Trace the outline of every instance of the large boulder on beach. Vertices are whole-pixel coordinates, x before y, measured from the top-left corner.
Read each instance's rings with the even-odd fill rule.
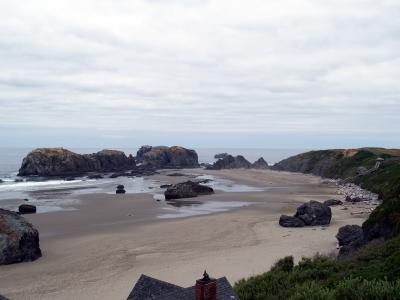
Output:
[[[364,232],[361,226],[357,225],[347,225],[340,228],[336,236],[340,249],[339,253],[339,257],[343,257],[347,256],[355,251],[365,244]]]
[[[33,226],[17,213],[2,209],[0,209],[0,265],[2,265],[35,260],[41,256],[41,250],[39,246],[39,233]]]
[[[82,175],[91,172],[110,172],[134,169],[136,165],[134,158],[130,155],[126,156],[123,152],[114,150],[103,150],[97,153],[81,155],[63,148],[40,148],[32,151],[24,158],[18,175],[21,176],[61,176]]]
[[[196,197],[200,195],[206,195],[213,194],[214,190],[210,187],[200,184],[197,182],[188,181],[186,182],[180,183],[172,185],[173,186],[168,187],[164,194],[166,200],[178,199],[183,198],[189,198]]]
[[[227,155],[215,162],[213,165],[206,167],[206,169],[215,170],[228,169],[247,168],[245,169],[251,168],[252,164],[243,157],[243,156],[239,155],[237,156]]]
[[[312,200],[308,202],[303,204],[298,208],[296,213],[294,216],[302,220],[305,224],[309,226],[320,225],[325,225],[330,224],[331,218],[332,217],[331,208],[327,206],[320,202]]]
[[[124,185],[118,185],[116,190],[116,194],[124,194],[126,193]]]
[[[36,210],[36,206],[28,204],[23,204],[18,207],[18,210],[21,215],[22,214],[29,214],[36,213],[37,209]]]
[[[281,215],[280,219],[279,220],[279,224],[283,227],[304,227],[305,225],[304,221],[300,219],[293,216]]]
[[[267,162],[265,161],[263,157],[260,157],[258,160],[253,163],[251,167],[257,169],[267,169],[269,167]]]
[[[198,158],[196,151],[182,147],[178,146],[167,147],[165,146],[160,146],[154,147],[146,145],[141,147],[138,151],[136,157],[136,161],[144,166],[148,166],[154,168],[162,169],[163,168],[194,168],[199,167]]]

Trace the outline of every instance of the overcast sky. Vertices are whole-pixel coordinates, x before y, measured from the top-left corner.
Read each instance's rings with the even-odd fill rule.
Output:
[[[400,1],[352,0],[273,0],[247,1],[153,0],[142,1],[130,0],[74,0],[22,1],[0,0],[0,145],[5,146],[95,146],[99,145],[134,146],[146,143],[214,147],[293,147],[297,148],[352,147],[366,145],[400,147]]]

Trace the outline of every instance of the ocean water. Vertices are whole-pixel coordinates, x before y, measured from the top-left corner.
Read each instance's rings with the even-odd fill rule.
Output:
[[[198,154],[199,158],[199,162],[210,163],[215,162],[214,155],[218,153],[222,153],[226,152],[233,155],[242,155],[251,162],[256,160],[262,156],[269,164],[273,164],[287,157],[307,151],[307,149],[284,149],[250,148],[194,148]],[[16,175],[23,159],[32,149],[30,148],[0,148],[0,178],[8,177]],[[71,148],[71,150],[81,154],[92,153],[102,150],[102,148]],[[123,151],[127,154],[131,154],[135,157],[138,148],[116,148],[110,147],[110,149],[115,149]]]
[[[95,180],[77,176],[74,180],[68,181],[61,179],[29,178],[21,178],[17,176],[22,160],[32,149],[22,148],[0,148],[0,203],[0,207],[15,210],[15,204],[6,204],[8,199],[21,199],[22,204],[25,199],[29,199],[29,203],[36,205],[39,213],[76,209],[79,203],[78,195],[97,192],[114,194],[116,185],[123,184],[128,193],[153,193],[154,198],[162,201],[163,195],[159,187],[163,183],[139,177],[130,178],[122,177],[113,179],[107,178]],[[251,149],[195,148],[199,158],[199,162],[210,163],[215,161],[214,154],[226,152],[235,155],[242,155],[252,162],[262,156],[270,165],[289,156],[304,152],[304,149]],[[212,203],[207,205],[201,204],[183,208],[168,208],[172,210],[166,218],[173,217],[183,217],[193,215],[209,213],[213,211],[223,211],[248,204],[234,204]],[[228,192],[255,192],[264,190],[263,188],[241,185],[219,177],[199,174],[189,174],[195,176],[199,179],[212,179],[207,185],[217,190]],[[93,153],[102,149],[91,148],[74,149],[69,149],[78,153]],[[129,154],[135,155],[138,148],[129,148],[121,149],[115,148]]]

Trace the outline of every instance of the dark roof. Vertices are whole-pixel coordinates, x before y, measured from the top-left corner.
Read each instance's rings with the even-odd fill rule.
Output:
[[[0,300],[9,300],[7,298],[1,295],[0,296]]]
[[[184,288],[153,278],[143,275],[139,279],[127,299],[128,300],[195,300],[195,286]],[[225,276],[221,278],[217,279],[217,300],[240,300]]]
[[[133,300],[156,299],[161,299],[160,296],[173,292],[177,292],[183,290],[183,288],[163,281],[153,278],[147,276],[142,274],[128,297],[127,300]]]

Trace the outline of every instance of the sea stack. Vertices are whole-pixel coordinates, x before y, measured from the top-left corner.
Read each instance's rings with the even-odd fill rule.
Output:
[[[224,156],[214,163],[213,165],[206,167],[206,169],[214,170],[229,169],[245,168],[246,169],[251,168],[252,164],[248,161],[241,155],[235,156],[235,157],[231,155],[224,155]]]
[[[122,151],[110,150],[103,150],[99,152],[91,154],[78,154],[63,148],[39,148],[31,152],[24,158],[18,175],[21,176],[44,176],[48,177],[53,176],[71,177],[86,174],[90,172],[110,172],[130,170],[136,168],[135,160],[131,155],[127,156]]]
[[[182,168],[195,168],[199,167],[198,158],[196,151],[182,147],[178,146],[167,147],[165,146],[157,146],[155,147],[146,145],[141,147],[137,152],[136,159],[137,163],[141,163],[142,165],[159,169]]]

